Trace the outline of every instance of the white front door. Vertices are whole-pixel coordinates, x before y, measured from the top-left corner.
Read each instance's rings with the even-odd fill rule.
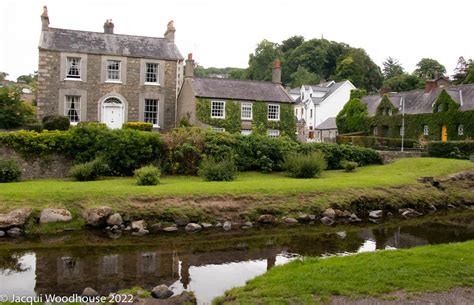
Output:
[[[102,109],[102,123],[105,123],[109,128],[114,129],[121,128],[124,121],[124,110],[123,103],[119,100],[115,98],[110,98],[103,102]]]

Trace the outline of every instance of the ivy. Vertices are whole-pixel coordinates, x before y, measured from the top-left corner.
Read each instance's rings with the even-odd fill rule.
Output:
[[[280,135],[283,136],[295,137],[296,125],[296,120],[294,116],[294,109],[292,104],[280,104],[280,121],[270,121],[267,119],[268,103],[258,101],[253,103],[252,110],[252,132],[259,134],[267,134],[267,129],[275,129],[280,130]],[[210,99],[197,98],[196,108],[197,118],[202,122],[215,127],[223,128],[230,133],[239,133],[241,130],[241,110],[240,103],[236,101],[226,101],[225,108],[225,118],[221,119],[211,118],[211,103]]]
[[[399,111],[398,110],[391,102],[388,96],[386,95],[384,95],[381,101],[376,110],[376,115],[385,115],[394,114]]]
[[[459,109],[460,105],[455,102],[444,89],[442,91],[436,100],[435,104],[433,106],[433,113],[449,111],[456,111]]]

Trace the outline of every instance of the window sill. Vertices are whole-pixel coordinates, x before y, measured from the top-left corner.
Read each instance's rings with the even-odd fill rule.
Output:
[[[79,122],[70,122],[71,127],[72,126],[74,126],[78,125]]]
[[[105,83],[121,84],[122,84],[122,81],[118,80],[106,80]]]
[[[225,119],[225,117],[219,117],[211,116],[211,119]]]
[[[254,119],[250,118],[241,118],[242,121],[251,121]]]
[[[268,121],[280,121],[280,119],[268,119]]]
[[[147,86],[162,86],[160,85],[162,84],[158,83],[145,82],[144,85]]]
[[[82,82],[84,81],[80,78],[67,78],[67,77],[63,80],[66,81],[75,81]]]

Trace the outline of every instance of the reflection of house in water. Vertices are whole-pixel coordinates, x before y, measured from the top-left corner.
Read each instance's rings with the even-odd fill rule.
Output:
[[[399,248],[410,248],[416,246],[429,244],[429,241],[425,239],[405,232],[401,232],[400,227],[390,228],[382,228],[370,230],[365,230],[358,232],[359,237],[365,240],[371,240],[375,241],[376,245],[376,249],[384,249],[388,247]]]

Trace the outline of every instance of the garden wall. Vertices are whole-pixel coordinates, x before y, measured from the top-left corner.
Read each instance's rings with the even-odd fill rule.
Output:
[[[72,160],[66,157],[55,154],[51,154],[47,156],[39,157],[32,157],[24,158],[17,152],[11,148],[0,146],[0,156],[4,158],[13,159],[18,163],[22,171],[22,179],[31,179],[64,178],[67,176],[69,169],[72,164]]]

